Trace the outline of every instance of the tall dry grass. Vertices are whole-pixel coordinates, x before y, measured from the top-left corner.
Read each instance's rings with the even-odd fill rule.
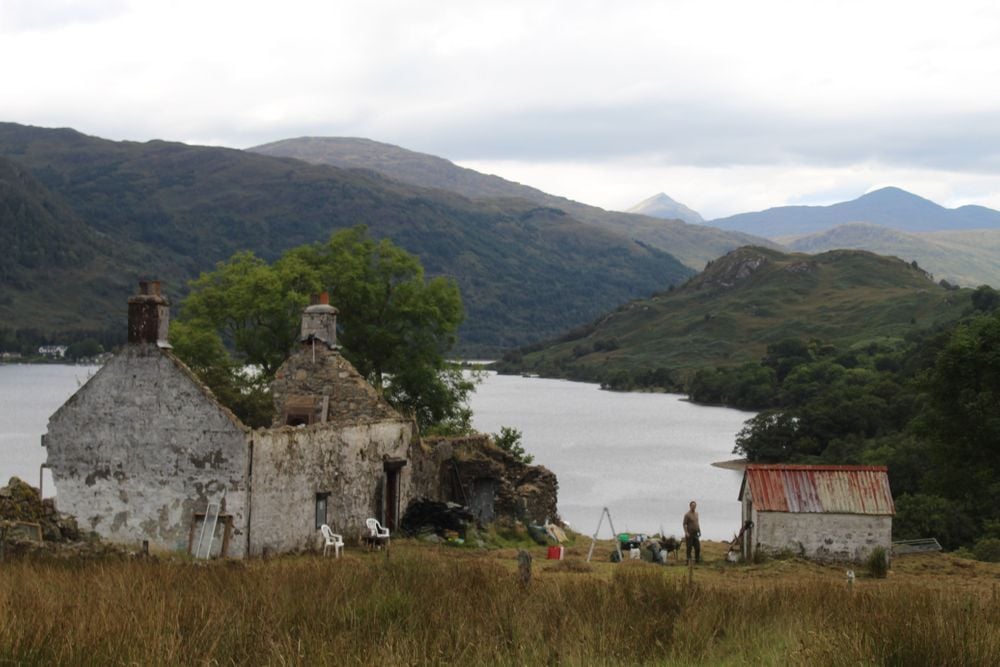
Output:
[[[262,562],[200,565],[165,561],[80,563],[7,562],[0,569],[0,664],[279,664],[777,664],[1000,665],[1000,600],[890,585],[849,588],[828,583],[772,584],[735,589],[716,584],[688,586],[678,568],[618,568],[611,577],[539,568],[529,589],[519,586],[512,569],[497,561],[440,557],[432,553],[409,553],[387,559],[328,559],[301,557]]]

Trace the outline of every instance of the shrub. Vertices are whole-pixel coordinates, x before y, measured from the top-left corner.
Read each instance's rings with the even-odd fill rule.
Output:
[[[865,564],[870,575],[875,578],[886,578],[889,567],[888,551],[883,546],[876,546],[866,559]]]
[[[976,541],[972,549],[972,553],[977,560],[988,562],[1000,562],[1000,539],[991,537],[987,537]]]
[[[513,427],[501,426],[500,432],[492,435],[492,439],[498,447],[511,455],[518,461],[526,464],[530,464],[534,461],[534,456],[527,453],[522,444],[522,435],[521,431]]]

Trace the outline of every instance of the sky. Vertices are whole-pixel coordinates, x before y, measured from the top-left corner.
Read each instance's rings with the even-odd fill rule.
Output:
[[[1000,2],[871,0],[645,1],[396,0],[256,2],[252,0],[0,0],[0,120],[49,127],[68,127],[107,139],[141,141],[160,139],[242,148],[297,136],[358,136],[391,143],[604,208],[621,211],[660,191],[712,218],[788,204],[830,204],[892,184],[948,206],[975,204],[1000,206]]]

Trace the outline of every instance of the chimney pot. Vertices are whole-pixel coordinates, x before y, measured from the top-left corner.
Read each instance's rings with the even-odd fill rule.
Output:
[[[301,325],[300,341],[304,343],[311,341],[318,340],[324,343],[331,349],[337,349],[336,336],[336,321],[337,309],[329,304],[329,297],[327,291],[311,296],[311,304],[303,311]]]

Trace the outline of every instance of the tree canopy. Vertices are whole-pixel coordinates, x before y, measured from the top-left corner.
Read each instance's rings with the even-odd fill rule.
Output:
[[[969,546],[984,552],[989,550],[978,542],[1000,539],[1000,401],[1000,311],[991,310],[990,288],[979,288],[980,298],[961,323],[906,339],[873,341],[840,351],[826,346],[781,344],[770,347],[762,363],[698,373],[693,379],[691,396],[695,399],[766,409],[748,421],[737,436],[735,452],[754,462],[785,462],[886,465],[897,504],[894,534],[899,538],[937,537],[945,547]]]
[[[338,339],[344,355],[394,406],[415,417],[422,429],[467,430],[469,415],[464,403],[472,384],[448,366],[445,356],[454,343],[464,313],[456,282],[442,277],[427,279],[419,259],[387,240],[372,240],[364,226],[336,232],[327,242],[292,248],[271,264],[249,252],[238,253],[192,282],[192,293],[181,303],[181,316],[170,332],[176,351],[239,416],[255,426],[270,422],[270,414],[260,396],[297,340],[301,313],[311,294],[326,290],[339,311]]]

